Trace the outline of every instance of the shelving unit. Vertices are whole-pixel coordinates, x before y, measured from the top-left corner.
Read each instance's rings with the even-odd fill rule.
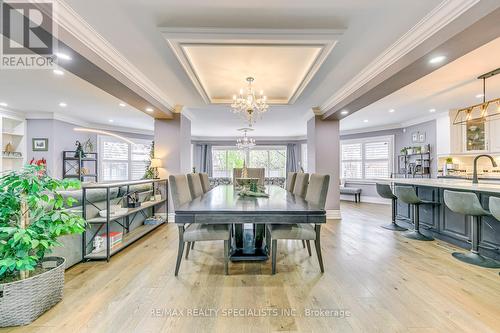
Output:
[[[84,184],[82,187],[82,208],[83,218],[87,221],[88,226],[82,237],[82,260],[105,260],[109,261],[111,256],[122,250],[134,242],[166,222],[150,225],[143,224],[132,229],[131,225],[134,221],[135,216],[140,212],[146,218],[146,211],[151,209],[151,216],[155,215],[156,207],[162,204],[166,206],[166,216],[168,216],[168,181],[165,179],[150,179],[146,180],[123,182]],[[136,185],[148,184],[152,183],[152,190],[140,193],[144,195],[144,199],[139,207],[129,208],[123,214],[115,215],[110,215],[111,201],[111,189],[116,188],[122,188],[126,187],[126,190],[118,200],[119,201],[125,200],[130,191],[130,187]],[[106,190],[106,202],[105,207],[106,213],[106,217],[102,217],[95,213],[90,218],[89,213],[89,208],[98,209],[97,205],[89,200],[87,196],[89,191],[94,190]],[[100,233],[103,228],[106,235],[106,248],[96,253],[88,253],[88,250],[96,236]],[[122,239],[120,243],[111,247],[110,231],[112,222],[122,227]],[[155,193],[162,188],[163,185],[163,193],[160,199],[156,198]],[[87,240],[87,232],[90,232],[90,238]],[[151,196],[156,200],[150,200]]]
[[[0,112],[0,126],[2,133],[0,141],[1,148],[0,165],[0,172],[12,170],[20,170],[26,162],[26,122],[24,118],[8,113]],[[9,144],[13,152],[6,152],[7,147]]]
[[[96,182],[98,181],[98,164],[97,153],[86,153],[86,158],[75,157],[77,151],[63,151],[63,178],[76,178],[83,182],[89,180],[89,178]],[[88,173],[82,173],[82,168],[86,168],[92,172]]]
[[[426,145],[425,148],[426,152],[398,155],[398,172],[395,174],[398,176],[402,176],[405,178],[431,178],[431,150],[430,145]]]

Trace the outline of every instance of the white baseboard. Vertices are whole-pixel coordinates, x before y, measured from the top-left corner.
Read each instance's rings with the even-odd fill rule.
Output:
[[[336,210],[326,210],[326,218],[329,219],[341,219],[341,213],[340,209]]]
[[[391,200],[376,196],[363,196],[362,194],[361,198],[361,202],[367,203],[386,204],[390,205],[391,204]],[[354,202],[354,196],[348,195],[341,195],[339,200],[345,201],[349,201]]]

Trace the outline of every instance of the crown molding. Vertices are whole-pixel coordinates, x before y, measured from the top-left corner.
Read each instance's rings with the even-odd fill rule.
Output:
[[[337,105],[370,81],[419,45],[458,17],[480,1],[478,0],[444,0],[414,26],[359,73],[325,102],[321,106],[321,111],[323,114]]]
[[[119,132],[131,133],[135,134],[148,135],[154,135],[154,131],[142,130],[133,128],[118,126],[112,126],[84,121],[80,119],[55,112],[29,112],[25,113],[25,119],[42,120],[56,120],[82,127]]]
[[[268,104],[294,104],[312,79],[335,46],[339,38],[343,33],[344,29],[237,29],[215,28],[177,28],[163,27],[160,31],[203,100],[207,104],[230,104],[232,100],[219,100],[210,98],[186,52],[183,46],[200,44],[207,45],[247,45],[276,46],[320,46],[320,51],[288,100],[269,100]]]
[[[342,136],[359,134],[366,133],[383,131],[400,129],[403,127],[401,123],[394,123],[392,124],[384,125],[380,126],[376,126],[364,128],[348,130],[340,130],[339,135]]]
[[[102,36],[63,0],[55,0],[54,13],[54,20],[60,28],[64,29],[80,42],[101,58],[141,89],[171,111],[174,110],[174,106],[160,88],[158,87],[150,80],[122,54]]]

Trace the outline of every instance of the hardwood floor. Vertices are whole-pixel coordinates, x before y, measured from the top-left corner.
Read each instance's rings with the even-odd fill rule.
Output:
[[[450,253],[457,248],[441,241],[427,242],[412,241],[378,226],[390,221],[390,207],[386,205],[358,204],[342,202],[342,221],[332,220],[323,228],[322,243],[325,274],[321,275],[315,252],[310,258],[300,241],[278,242],[278,274],[271,276],[271,262],[229,264],[230,276],[223,276],[223,242],[197,243],[188,260],[183,260],[178,277],[174,277],[174,271],[178,236],[175,224],[168,224],[112,258],[111,263],[95,262],[80,264],[66,271],[65,299],[30,326],[0,330],[6,332],[201,332],[209,331],[230,332],[300,331],[305,332],[390,332],[394,331],[463,332],[489,332],[500,331],[500,277],[497,271],[467,265],[452,258]],[[314,312],[315,316],[306,316],[308,310],[330,310],[330,314]],[[206,310],[205,317],[193,313],[195,309]],[[218,314],[209,313],[208,309],[219,310]]]

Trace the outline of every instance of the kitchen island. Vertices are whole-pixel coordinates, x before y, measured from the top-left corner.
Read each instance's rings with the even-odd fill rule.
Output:
[[[420,206],[420,221],[422,233],[451,243],[466,249],[470,249],[470,224],[466,216],[452,212],[444,203],[443,196],[444,190],[475,192],[485,210],[489,208],[489,196],[500,197],[500,184],[484,182],[473,185],[471,181],[451,179],[392,179],[384,181],[397,185],[413,186],[416,190],[418,196],[425,200],[439,203],[435,205],[429,205],[425,204]],[[500,222],[493,217],[483,217],[480,229],[480,253],[487,257],[494,258],[500,261]],[[412,215],[410,206],[398,200],[397,207],[397,217],[406,227],[410,227]]]

